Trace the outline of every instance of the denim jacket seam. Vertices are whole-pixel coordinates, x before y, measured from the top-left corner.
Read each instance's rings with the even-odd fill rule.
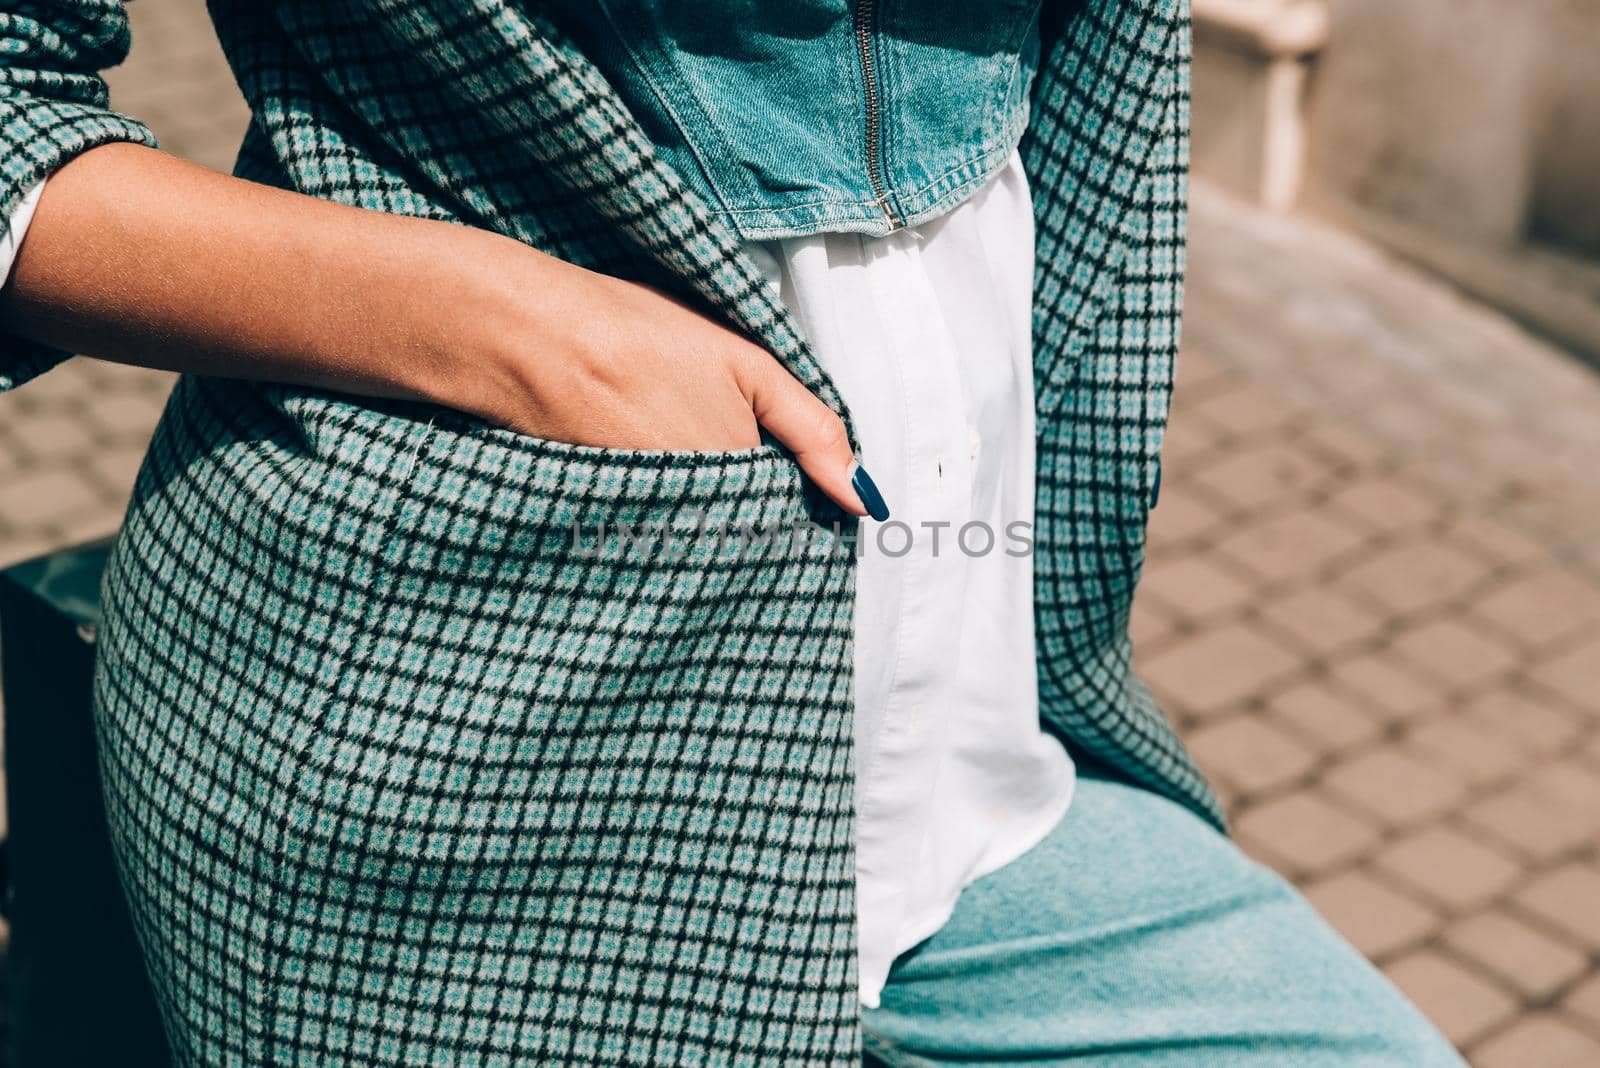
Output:
[[[757,214],[777,214],[819,207],[870,208],[876,212],[878,208],[877,201],[869,199],[851,199],[836,197],[823,198],[779,206],[765,206],[741,208],[731,207],[716,209],[715,213],[730,216]]]
[[[854,200],[838,198],[823,198],[792,205],[739,208],[727,207],[714,209],[711,214],[722,216],[746,239],[762,240],[785,236],[785,232],[808,223],[876,223],[871,232],[889,232],[880,205],[874,200]],[[948,168],[912,193],[896,193],[897,198],[905,209],[904,226],[912,226],[932,218],[982,185],[1010,155],[1021,122],[1019,117],[996,143]],[[761,222],[749,222],[752,217],[760,218]]]
[[[708,205],[713,216],[729,211],[729,199],[723,188],[717,169],[709,165],[695,135],[679,113],[680,102],[675,101],[634,43],[634,36],[624,32],[615,19],[611,5],[603,0],[596,1],[614,36],[620,43],[628,62],[647,86],[652,97],[679,132],[679,140],[695,163],[708,190],[716,200]],[[668,69],[673,84],[680,90],[688,105],[692,106],[727,158],[735,158],[732,147],[720,126],[712,117],[698,97],[689,87],[689,81],[668,52],[663,49],[659,59]],[[745,197],[754,192],[746,188]]]
[[[1000,135],[985,142],[985,147],[976,154],[949,168],[914,191],[896,194],[898,198],[914,201],[930,198],[925,206],[907,213],[908,218],[922,214],[930,208],[943,202],[960,192],[970,189],[992,173],[997,161],[1004,162],[1014,144],[1009,130],[1003,130]],[[970,170],[972,174],[962,174]]]

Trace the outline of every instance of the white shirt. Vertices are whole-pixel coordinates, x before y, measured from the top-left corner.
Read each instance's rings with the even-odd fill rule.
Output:
[[[863,519],[855,612],[858,924],[861,1002],[875,1007],[893,959],[942,927],[966,884],[1009,863],[1041,840],[1065,814],[1075,786],[1074,766],[1059,741],[1042,730],[1038,715],[1031,554],[1015,554],[1031,544],[1035,486],[1031,319],[1034,258],[1032,206],[1021,161],[1014,150],[1007,165],[971,197],[938,218],[882,237],[830,232],[746,245],[789,306],[852,413],[861,443],[861,461],[882,492],[891,514],[883,525]]]
[[[1021,161],[1014,150],[1003,170],[965,201],[937,218],[879,238],[831,232],[746,245],[792,311],[853,414],[862,448],[861,458],[892,511],[886,524],[863,519],[855,612],[858,945],[861,1002],[875,1007],[894,958],[941,928],[965,885],[1013,860],[1044,838],[1067,810],[1075,785],[1074,766],[1060,743],[1041,729],[1038,717],[1031,547],[1035,481],[1031,317],[1034,256],[1032,206]],[[0,282],[6,278],[42,187],[31,189],[0,244]]]

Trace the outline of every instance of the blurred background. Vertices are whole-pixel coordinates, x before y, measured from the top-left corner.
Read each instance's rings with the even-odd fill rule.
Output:
[[[1163,487],[1133,628],[1140,666],[1223,793],[1244,848],[1287,875],[1482,1068],[1590,1068],[1600,1064],[1600,290],[1600,0],[1195,0],[1194,174],[1187,316]],[[80,359],[0,400],[0,567],[114,532],[170,378]],[[198,0],[144,0],[132,5],[133,59],[110,76],[115,104],[149,122],[167,149],[226,171],[247,117]]]

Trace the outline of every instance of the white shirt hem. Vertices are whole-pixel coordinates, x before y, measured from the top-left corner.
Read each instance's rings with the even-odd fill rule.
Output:
[[[1043,841],[1065,818],[1075,794],[1077,776],[1075,767],[1067,777],[1060,796],[1051,807],[1044,809],[1045,817],[1033,824],[1007,848],[995,852],[951,895],[934,908],[919,915],[908,917],[902,925],[896,941],[896,958],[935,934],[945,926],[953,914],[961,893],[979,879],[1000,870],[1019,859]],[[881,991],[887,983],[887,976],[879,981],[863,975],[860,980],[860,1003],[865,1008],[878,1008],[881,1002]]]

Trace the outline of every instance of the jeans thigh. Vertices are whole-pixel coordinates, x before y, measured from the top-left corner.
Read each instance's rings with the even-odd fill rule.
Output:
[[[946,927],[896,961],[879,1008],[862,1010],[867,1051],[889,1065],[1020,1063],[1134,1065],[1389,1065],[1408,1068],[1462,1064],[1448,1044],[1385,978],[1324,922],[1296,890],[1187,810],[1150,792],[1094,774],[1085,774],[1063,823],[1031,852],[966,889]]]

